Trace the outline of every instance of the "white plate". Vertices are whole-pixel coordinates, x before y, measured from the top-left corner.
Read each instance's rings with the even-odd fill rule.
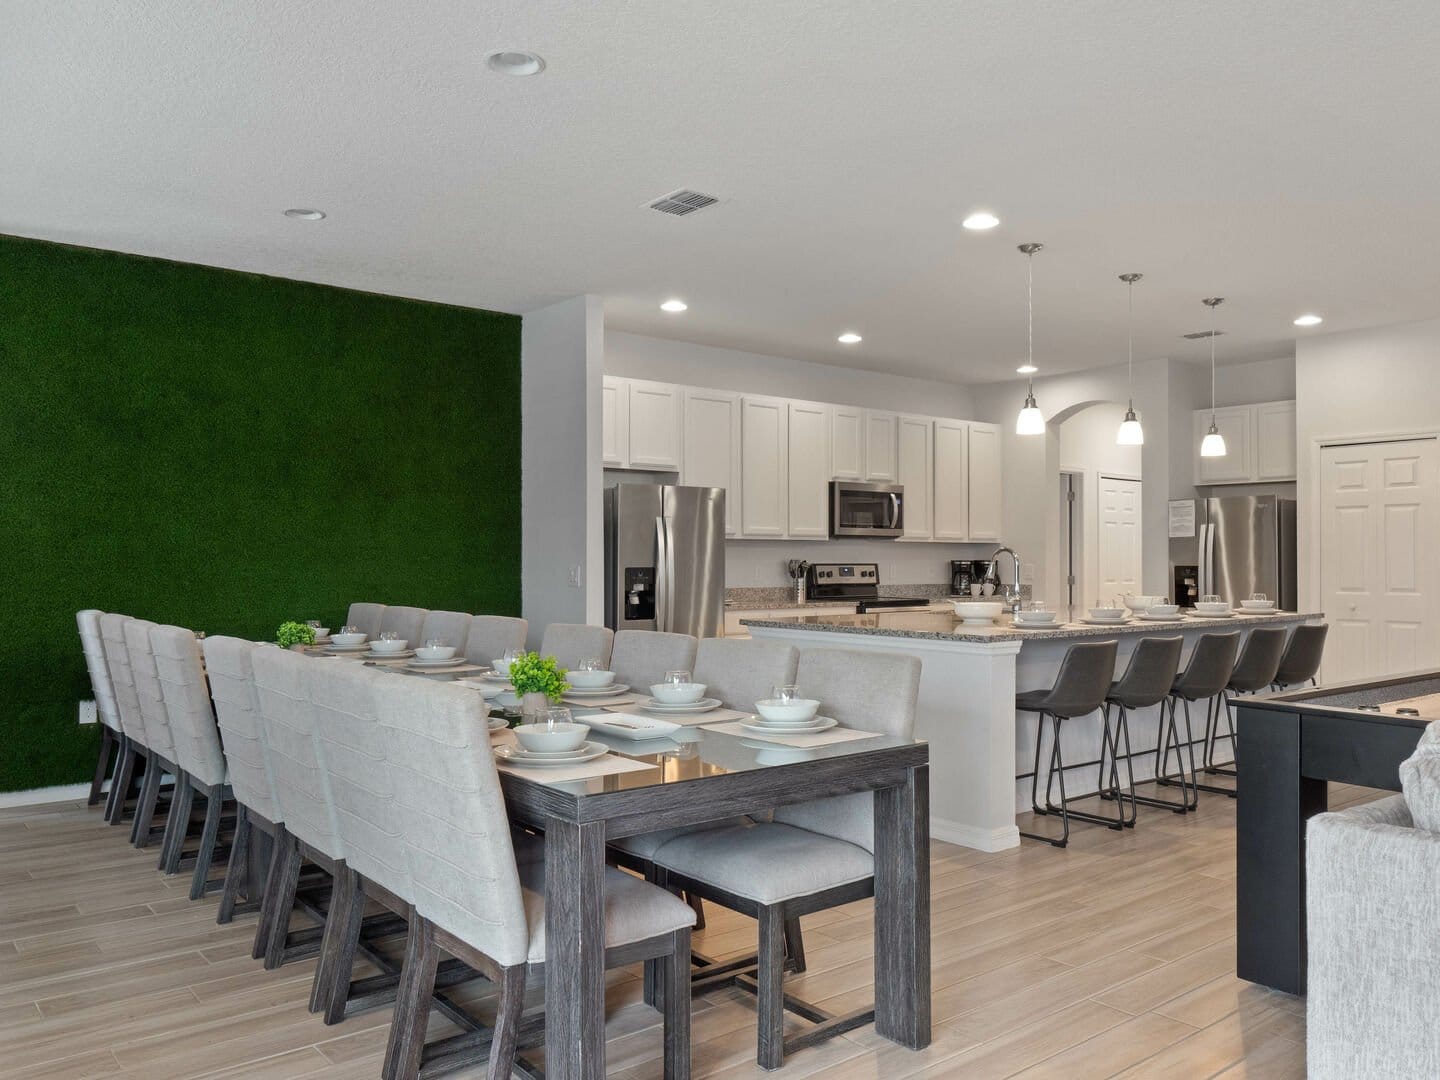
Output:
[[[415,656],[414,650],[407,649],[397,652],[378,652],[371,650],[365,654],[367,658],[384,660],[387,659],[396,659],[407,658]]]
[[[428,661],[417,658],[411,660],[406,666],[417,669],[442,669],[464,665],[468,661],[463,657],[454,657],[443,660]]]
[[[629,690],[629,685],[617,682],[600,689],[582,689],[571,687],[565,691],[564,697],[587,698],[595,698],[602,699],[619,695]]]
[[[612,737],[633,741],[638,741],[669,737],[682,729],[682,725],[670,723],[657,718],[631,714],[605,714],[587,714],[582,721],[596,731]]]
[[[1231,611],[1220,613],[1207,614],[1189,610],[1188,613],[1190,618],[1205,619],[1224,619],[1235,617],[1235,612]]]
[[[823,730],[831,719],[822,715],[817,715],[802,721],[779,721],[769,720],[757,714],[746,718],[743,722],[754,724],[755,726],[777,731],[784,730],[798,731],[813,730]]]
[[[508,721],[502,717],[498,716],[491,716],[487,718],[488,722],[488,729],[492,733],[508,729],[509,725]]]
[[[579,750],[563,755],[536,755],[521,748],[507,743],[494,748],[495,757],[508,764],[532,767],[563,767],[587,762],[603,756],[609,752],[607,748],[601,744],[593,742],[585,742]]]
[[[1137,618],[1147,621],[1162,622],[1169,622],[1182,621],[1182,617],[1178,613],[1173,615],[1157,615],[1146,612],[1137,615]]]
[[[826,717],[815,717],[815,726],[802,728],[784,727],[778,727],[771,725],[741,722],[740,726],[742,730],[755,735],[768,735],[773,736],[814,734],[837,726],[838,722],[832,718]]]
[[[1094,626],[1125,626],[1128,620],[1124,618],[1116,619],[1097,619],[1086,617],[1078,621],[1084,624]]]
[[[507,684],[509,683],[509,676],[492,670],[484,674],[483,678],[489,682]]]
[[[368,652],[371,646],[367,643],[363,643],[356,645],[342,645],[332,643],[326,646],[327,651],[338,653],[344,652],[348,653],[353,652]]]
[[[697,702],[680,705],[668,705],[657,702],[651,697],[643,697],[638,700],[638,707],[644,711],[660,714],[691,714],[708,712],[722,707],[722,703],[719,699],[709,698],[704,698]]]
[[[1064,624],[1058,621],[1041,623],[1037,622],[1029,622],[1022,620],[1016,620],[1012,622],[1013,629],[1028,630],[1048,629],[1053,630],[1062,628]]]

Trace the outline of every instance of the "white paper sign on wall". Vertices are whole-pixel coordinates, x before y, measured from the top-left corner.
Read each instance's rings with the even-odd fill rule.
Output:
[[[1168,534],[1170,538],[1190,538],[1196,536],[1196,500],[1171,500],[1168,504]]]

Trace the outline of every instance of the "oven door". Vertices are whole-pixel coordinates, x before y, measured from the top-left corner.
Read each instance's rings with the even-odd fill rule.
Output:
[[[904,490],[902,485],[886,484],[869,484],[846,481],[831,481],[831,536],[900,537],[904,528]]]

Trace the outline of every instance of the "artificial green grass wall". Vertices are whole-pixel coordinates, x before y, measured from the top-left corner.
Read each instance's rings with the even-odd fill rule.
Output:
[[[98,727],[77,727],[77,701],[92,696],[73,615],[92,606],[214,633],[270,639],[281,620],[317,618],[338,628],[350,601],[365,600],[518,616],[520,604],[520,318],[201,267],[0,236],[0,668],[0,792],[88,780],[98,745]]]

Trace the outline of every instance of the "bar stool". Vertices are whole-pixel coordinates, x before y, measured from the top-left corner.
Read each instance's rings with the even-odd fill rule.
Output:
[[[1038,815],[1059,813],[1064,831],[1059,839],[1022,831],[1019,835],[1063,848],[1068,844],[1070,817],[1119,829],[1123,824],[1097,815],[1070,810],[1067,805],[1063,774],[1065,767],[1059,745],[1062,720],[1088,715],[1100,709],[1110,688],[1114,671],[1118,643],[1114,640],[1072,645],[1065,655],[1053,686],[1048,690],[1027,691],[1016,695],[1016,711],[1037,713],[1036,749],[1032,783],[1032,810]],[[1038,802],[1038,776],[1046,716],[1051,717],[1053,736],[1047,780],[1046,805],[1042,809]],[[1058,805],[1051,802],[1051,788],[1058,775],[1060,799]]]
[[[1275,680],[1282,655],[1286,647],[1286,631],[1278,626],[1253,629],[1235,665],[1219,703],[1208,713],[1204,753],[1204,771],[1210,775],[1237,776],[1235,769],[1218,767],[1214,762],[1215,744],[1219,739],[1229,739],[1233,750],[1235,739],[1235,727],[1232,713],[1233,695],[1267,690]],[[1236,797],[1237,788],[1210,785],[1197,785],[1200,790]],[[1223,735],[1219,730],[1219,719],[1223,711],[1228,729]]]
[[[1178,670],[1183,644],[1183,637],[1143,637],[1133,652],[1123,676],[1111,685],[1102,709],[1101,781],[1104,781],[1107,746],[1110,757],[1110,789],[1101,793],[1102,797],[1116,800],[1120,823],[1127,827],[1134,827],[1139,803],[1169,809],[1182,815],[1188,809],[1183,802],[1136,795],[1128,723],[1129,710],[1161,706],[1160,728],[1157,732],[1157,742],[1167,736],[1178,744],[1173,702],[1169,695]],[[1119,783],[1118,762],[1122,738],[1127,771],[1130,814],[1126,817]],[[1117,707],[1116,727],[1112,733],[1110,724],[1111,706]]]
[[[1230,680],[1241,636],[1238,630],[1225,633],[1204,634],[1197,642],[1186,669],[1177,676],[1169,694],[1172,713],[1177,699],[1182,704],[1185,718],[1186,736],[1184,746],[1190,761],[1189,779],[1190,797],[1185,795],[1186,780],[1181,745],[1171,737],[1164,738],[1156,747],[1156,784],[1168,785],[1175,782],[1168,770],[1170,747],[1174,748],[1185,809],[1197,809],[1199,787],[1194,755],[1194,740],[1189,707],[1191,702],[1207,700],[1207,726],[1210,713],[1215,709]]]
[[[1324,647],[1328,631],[1328,624],[1297,626],[1291,635],[1279,664],[1272,686],[1279,690],[1305,684],[1315,685],[1319,667],[1323,658]]]

